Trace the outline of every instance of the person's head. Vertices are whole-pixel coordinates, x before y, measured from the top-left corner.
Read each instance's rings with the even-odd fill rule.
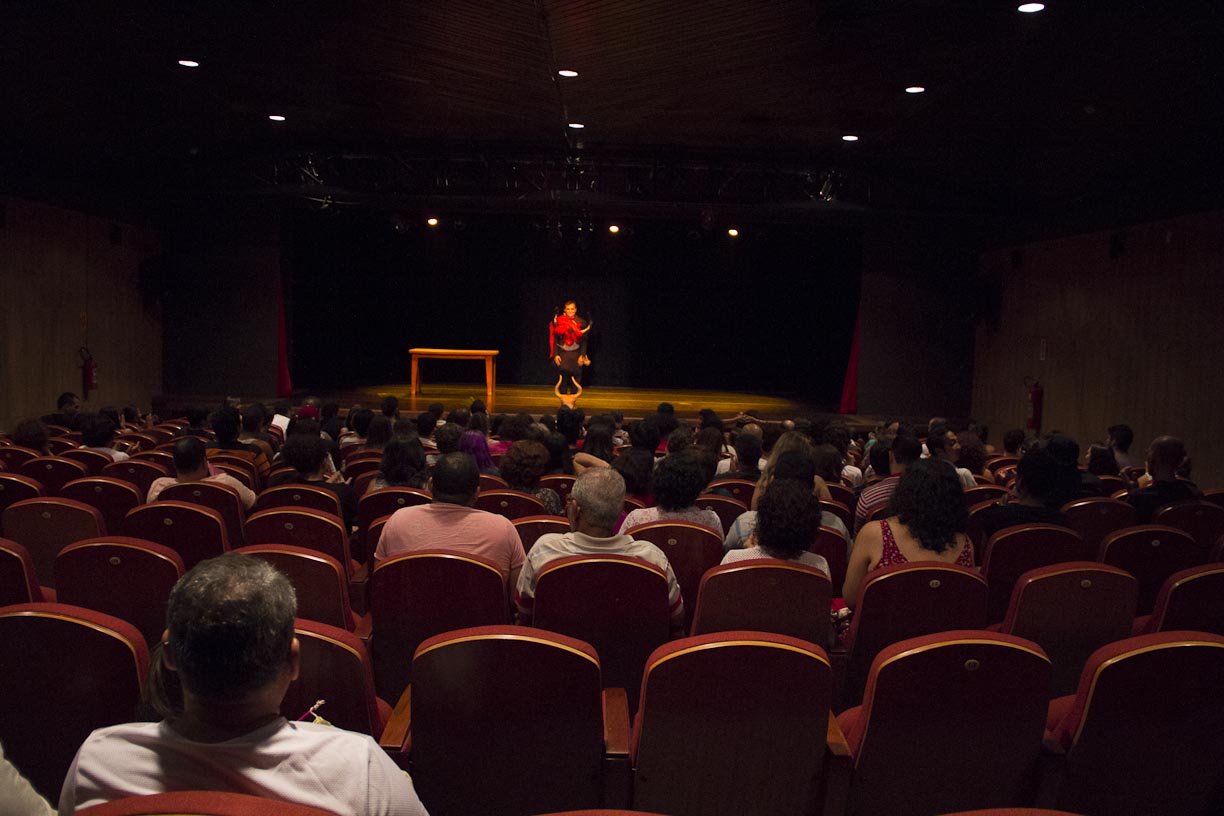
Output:
[[[901,434],[893,437],[891,451],[891,461],[897,465],[902,471],[921,459],[922,445],[916,437],[906,434]]]
[[[791,449],[775,456],[772,462],[770,485],[779,480],[797,481],[802,483],[812,492],[817,471],[817,464],[814,451],[803,449]]]
[[[241,417],[237,409],[226,406],[213,412],[209,420],[217,440],[220,444],[232,444],[237,440],[241,426]]]
[[[704,426],[698,430],[693,441],[694,445],[704,450],[717,462],[721,457],[725,441],[724,434],[720,427]]]
[[[459,451],[459,443],[460,439],[466,431],[463,426],[453,423],[446,423],[436,429],[434,436],[434,442],[439,452],[445,454]]]
[[[449,412],[445,419],[448,422],[455,423],[468,428],[471,417],[471,412],[465,408],[456,408]]]
[[[65,415],[70,416],[77,414],[80,410],[81,406],[81,398],[72,392],[64,392],[57,398],[56,405],[56,411]]]
[[[1127,453],[1133,442],[1134,436],[1134,432],[1128,425],[1122,424],[1117,424],[1108,428],[1108,445],[1114,449],[1123,453]]]
[[[287,437],[281,449],[283,460],[302,476],[309,477],[317,475],[321,470],[326,452],[325,445],[317,432],[312,434],[308,433],[292,434]]]
[[[672,511],[681,510],[692,506],[706,485],[705,472],[696,452],[684,451],[666,456],[656,469],[653,482],[653,494],[658,504],[663,510]]]
[[[630,424],[628,430],[630,442],[633,447],[641,448],[648,451],[652,454],[656,451],[662,439],[657,420],[654,416],[649,416]]]
[[[432,402],[427,407],[427,411],[433,414],[437,418],[441,418],[445,413],[444,403],[439,402]]]
[[[1118,475],[1119,467],[1112,450],[1107,447],[1096,445],[1090,447],[1087,465],[1088,472],[1098,476],[1107,475]]]
[[[140,422],[140,413],[138,408],[133,405],[125,405],[121,411],[121,415],[123,422],[134,425]]]
[[[418,415],[416,419],[416,424],[419,437],[423,439],[429,439],[433,434],[435,430],[437,416],[427,411]]]
[[[307,419],[299,417],[294,417],[290,422],[286,432],[286,437],[299,435],[312,436],[318,437],[321,432],[321,427],[319,422],[315,419]]]
[[[682,425],[671,431],[667,438],[667,444],[666,448],[668,455],[673,455],[683,451],[690,447],[693,443],[693,431],[688,425]]]
[[[467,424],[468,430],[478,431],[483,434],[488,434],[490,430],[488,414],[483,412],[474,412],[470,414]]]
[[[644,448],[632,447],[624,450],[614,458],[611,464],[612,468],[620,473],[625,483],[626,492],[631,496],[642,497],[650,496],[652,492],[652,482],[654,473],[655,461],[653,454]]]
[[[530,414],[520,413],[513,415],[506,416],[499,426],[499,437],[502,441],[513,442],[525,438],[532,421]]]
[[[86,447],[111,447],[116,434],[117,426],[108,418],[100,414],[89,414],[82,417],[81,423],[82,441]]]
[[[369,428],[375,414],[370,409],[364,408],[360,408],[354,411],[350,411],[347,421],[348,428],[362,438],[366,438]]]
[[[550,433],[541,441],[549,452],[549,473],[559,473],[565,468],[567,457],[571,451],[565,436],[555,431]]]
[[[398,411],[399,401],[394,395],[388,395],[381,400],[380,405],[380,409],[383,416],[392,419],[398,416]]]
[[[742,432],[736,438],[733,446],[740,471],[753,472],[759,470],[759,462],[762,452],[762,440],[759,434]]]
[[[843,464],[841,455],[834,446],[827,444],[816,445],[813,451],[816,465],[816,473],[827,483],[840,483]]]
[[[465,453],[455,452],[442,455],[435,465],[432,476],[432,493],[434,502],[464,505],[470,505],[474,502],[479,486],[480,473],[473,458]]]
[[[401,486],[420,487],[425,483],[426,459],[423,447],[417,438],[409,440],[393,439],[384,446],[380,466],[382,476],[389,486]]]
[[[676,417],[673,406],[669,403],[664,402],[659,404],[658,408],[654,416],[659,430],[660,439],[665,439],[674,430],[680,425],[679,419]]]
[[[204,408],[200,406],[191,406],[183,410],[183,415],[187,420],[190,427],[199,430],[203,429],[208,416],[208,411]]]
[[[122,423],[118,407],[112,406],[103,406],[98,411],[99,414],[112,422],[115,426],[117,428],[121,427]]]
[[[366,446],[376,448],[384,446],[392,437],[392,421],[385,415],[379,414],[372,417],[367,429],[366,438]]]
[[[33,418],[28,418],[19,422],[10,434],[10,439],[14,445],[35,450],[45,454],[50,453],[47,446],[48,438],[48,432],[46,427],[40,420]]]
[[[965,431],[957,434],[960,451],[958,461],[959,466],[964,467],[974,474],[981,475],[985,469],[986,455],[985,447],[980,439],[976,434],[969,431]]]
[[[570,500],[567,504],[567,513],[573,528],[602,537],[610,536],[615,530],[622,511],[626,490],[625,483],[621,475],[611,468],[592,468],[577,477],[570,494]]]
[[[772,456],[774,447],[786,431],[784,427],[781,423],[772,422],[761,425],[762,433],[762,447],[763,453],[767,456]]]
[[[1015,456],[1019,454],[1021,446],[1025,439],[1025,431],[1021,429],[1011,429],[1004,434],[1003,441],[1003,447],[1006,454]]]
[[[1068,483],[1066,465],[1062,463],[1045,448],[1038,448],[1028,452],[1021,457],[1017,466],[1017,475],[1016,490],[1022,500],[1026,499],[1045,504],[1056,502],[1067,495]]]
[[[957,462],[959,455],[959,444],[955,433],[948,429],[946,425],[937,425],[931,429],[926,442],[931,458],[940,458],[953,463]]]
[[[245,432],[256,433],[260,431],[264,423],[266,411],[261,403],[253,403],[244,407],[241,412],[241,417],[242,427]]]
[[[775,479],[767,488],[758,505],[755,533],[757,543],[770,557],[791,560],[798,558],[815,539],[821,525],[821,510],[819,499],[813,495],[810,482],[806,484],[791,479],[781,480]]]
[[[1065,467],[1076,468],[1078,462],[1080,450],[1078,442],[1071,437],[1060,433],[1052,433],[1046,439],[1043,448],[1057,461]]]
[[[457,446],[459,451],[471,455],[481,471],[496,467],[490,453],[485,435],[477,431],[468,431],[462,432]]]
[[[609,421],[592,422],[583,441],[583,452],[610,463],[614,455],[614,425]]]
[[[167,634],[163,656],[166,667],[174,671],[184,691],[206,706],[212,704],[226,706],[241,702],[250,695],[274,687],[277,706],[289,683],[296,677],[297,665],[294,632],[294,619],[297,607],[293,586],[285,576],[263,559],[241,554],[228,554],[198,563],[176,583],[169,596],[166,621]]]
[[[581,435],[584,416],[583,410],[563,406],[558,409],[556,419],[558,432],[564,435],[571,446],[575,445]]]
[[[1151,444],[1147,456],[1147,469],[1154,480],[1163,480],[1170,481],[1176,478],[1178,470],[1187,458],[1187,453],[1183,442],[1176,437],[1165,435],[1156,438]]]
[[[530,492],[536,488],[540,479],[550,468],[551,457],[547,448],[540,442],[532,440],[520,440],[513,443],[503,456],[500,468],[500,474],[510,488]]]
[[[930,418],[928,422],[928,435],[933,434],[937,427],[946,427],[948,424],[948,418],[935,416]]]
[[[723,424],[721,419],[716,412],[708,408],[704,408],[699,411],[699,429],[710,428],[715,428],[722,432],[723,428]]]
[[[883,477],[890,473],[890,456],[893,444],[891,439],[879,439],[868,450],[868,460],[875,475]]]
[[[176,473],[180,478],[187,477],[194,477],[207,473],[206,445],[200,438],[193,436],[187,436],[178,439],[173,445],[172,452]]]
[[[487,413],[487,406],[484,400],[478,399],[473,399],[469,407],[469,411],[473,414],[480,413]]]
[[[340,407],[338,402],[334,400],[330,400],[322,403],[320,410],[321,420],[325,423],[337,417],[339,413]]]
[[[918,459],[909,466],[900,478],[890,504],[889,514],[896,516],[925,549],[941,553],[955,545],[956,534],[964,531],[967,521],[967,513],[964,503],[963,490],[954,468],[949,462],[936,459]]]
[[[848,455],[851,441],[851,436],[848,428],[843,424],[839,422],[834,422],[827,425],[824,430],[823,437],[825,443],[834,447],[843,459]]]
[[[779,457],[789,451],[800,451],[808,456],[812,456],[814,447],[809,437],[797,431],[787,431],[780,436],[774,446],[765,469],[761,472],[766,479],[771,478]]]
[[[400,417],[392,422],[392,439],[402,441],[415,441],[419,442],[419,436],[415,422],[411,419]]]
[[[568,317],[574,318],[577,313],[577,306],[574,300],[567,300],[563,306],[563,313]]]

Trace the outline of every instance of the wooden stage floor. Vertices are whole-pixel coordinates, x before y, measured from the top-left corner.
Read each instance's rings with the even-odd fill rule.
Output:
[[[653,412],[660,402],[671,402],[680,418],[693,419],[702,408],[710,408],[725,419],[747,410],[763,420],[776,421],[800,417],[825,418],[838,416],[836,407],[782,396],[728,391],[600,387],[585,389],[577,404],[588,416],[618,408],[631,420]],[[468,405],[476,398],[485,399],[491,413],[504,412],[509,413],[526,412],[536,415],[555,412],[560,404],[550,386],[498,384],[492,401],[486,399],[484,382],[467,384],[425,383],[419,396],[412,397],[407,381],[344,389],[294,392],[293,403],[298,404],[307,396],[316,396],[325,401],[337,401],[344,410],[356,404],[375,408],[385,396],[395,396],[399,401],[401,414],[412,416],[425,410],[430,403],[441,402],[447,411]],[[189,405],[214,406],[225,398],[220,395],[163,395],[156,407],[159,413],[173,412]],[[844,415],[844,419],[854,428],[873,427],[879,418],[874,416]],[[262,401],[270,405],[277,399],[269,395],[232,395],[243,401]]]

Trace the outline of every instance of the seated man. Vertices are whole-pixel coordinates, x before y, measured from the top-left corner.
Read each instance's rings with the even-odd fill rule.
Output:
[[[1065,466],[1049,450],[1040,448],[1024,454],[1017,467],[1016,500],[994,505],[982,511],[983,543],[999,530],[1023,524],[1042,523],[1069,526],[1060,509],[1062,496],[1068,488],[1074,489],[1078,482],[1078,475],[1067,471]]]
[[[226,405],[214,412],[209,419],[217,440],[207,445],[209,457],[215,453],[223,453],[236,455],[251,462],[254,466],[261,482],[266,479],[270,468],[270,463],[262,448],[255,444],[242,442],[239,438],[242,428],[241,416],[237,409]]]
[[[442,455],[434,469],[431,482],[432,503],[400,508],[386,522],[375,553],[375,564],[405,552],[432,549],[445,549],[473,553],[496,562],[510,589],[515,586],[526,557],[517,529],[506,517],[474,508],[480,474],[474,458],[466,453],[456,452]]]
[[[295,469],[292,473],[280,475],[272,480],[276,486],[288,484],[303,484],[327,490],[335,494],[340,504],[342,517],[347,530],[352,530],[356,522],[359,498],[354,489],[338,471],[327,472],[327,466],[330,462],[327,452],[327,444],[319,435],[317,422],[306,419],[300,427],[306,432],[289,433],[281,452],[284,462]]]
[[[225,485],[237,491],[244,509],[249,510],[254,506],[256,499],[254,492],[241,482],[223,470],[213,468],[207,461],[205,444],[203,440],[193,436],[181,438],[174,443],[173,456],[177,475],[172,477],[161,477],[151,482],[146,501],[153,502],[157,500],[162,491],[171,485],[199,481],[210,481]]]
[[[671,566],[663,552],[651,542],[634,540],[630,535],[615,533],[625,497],[625,482],[618,472],[608,467],[586,470],[575,482],[566,504],[566,513],[572,530],[564,534],[547,534],[540,537],[532,548],[516,584],[515,600],[521,625],[530,625],[537,577],[541,569],[550,561],[567,556],[616,554],[640,558],[663,569],[667,576],[669,604],[673,634],[684,634],[684,607],[678,583]]]
[[[1171,436],[1160,436],[1152,442],[1148,452],[1146,466],[1152,481],[1148,486],[1131,490],[1125,498],[1136,509],[1138,524],[1149,524],[1157,509],[1167,504],[1201,498],[1201,493],[1193,483],[1178,478],[1178,470],[1187,458],[1185,447],[1181,440]]]
[[[79,425],[82,432],[82,449],[98,452],[111,457],[115,461],[124,461],[128,459],[129,455],[114,448],[117,426],[112,420],[101,414],[89,414],[80,416]]]
[[[165,693],[151,702],[167,717],[161,723],[131,723],[97,730],[84,742],[67,774],[59,803],[60,815],[124,797],[183,790],[229,791],[312,806],[340,814],[397,814],[422,816],[426,813],[409,779],[370,737],[326,725],[286,720],[279,711],[286,689],[298,676],[301,649],[293,633],[297,602],[290,581],[267,563],[255,557],[231,554],[202,562],[176,583],[169,600],[164,643],[151,669],[155,676],[149,687]]]

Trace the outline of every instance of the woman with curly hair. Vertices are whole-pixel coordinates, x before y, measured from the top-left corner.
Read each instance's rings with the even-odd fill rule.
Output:
[[[850,556],[843,591],[845,602],[852,607],[856,605],[861,587],[869,572],[890,565],[911,562],[934,561],[968,567],[974,567],[973,549],[965,532],[967,517],[961,484],[953,466],[948,462],[932,459],[920,459],[910,465],[900,480],[892,497],[887,518],[866,524],[859,532]]]
[[[367,489],[367,493],[387,487],[407,487],[424,489],[429,481],[424,450],[418,438],[408,440],[394,439],[386,444],[383,450],[379,473],[370,483]]]
[[[543,503],[545,513],[551,515],[562,515],[565,510],[558,494],[550,488],[539,486],[540,477],[546,473],[550,460],[549,450],[540,442],[533,440],[520,440],[513,443],[506,452],[502,460],[500,474],[511,489],[531,494]]]

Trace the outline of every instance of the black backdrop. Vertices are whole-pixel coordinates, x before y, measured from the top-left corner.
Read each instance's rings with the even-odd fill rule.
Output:
[[[408,347],[499,348],[498,379],[502,383],[553,384],[556,374],[547,357],[547,322],[565,299],[575,299],[594,327],[588,339],[592,364],[583,385],[736,390],[792,395],[828,405],[838,401],[858,307],[862,262],[861,229],[852,226],[742,225],[740,238],[678,222],[648,221],[627,224],[614,236],[600,222],[580,232],[576,220],[523,216],[473,216],[432,229],[378,212],[296,212],[293,217],[285,257],[292,376],[298,388],[339,388],[407,381]],[[482,376],[476,364],[435,361],[428,366],[432,382],[478,382]]]

